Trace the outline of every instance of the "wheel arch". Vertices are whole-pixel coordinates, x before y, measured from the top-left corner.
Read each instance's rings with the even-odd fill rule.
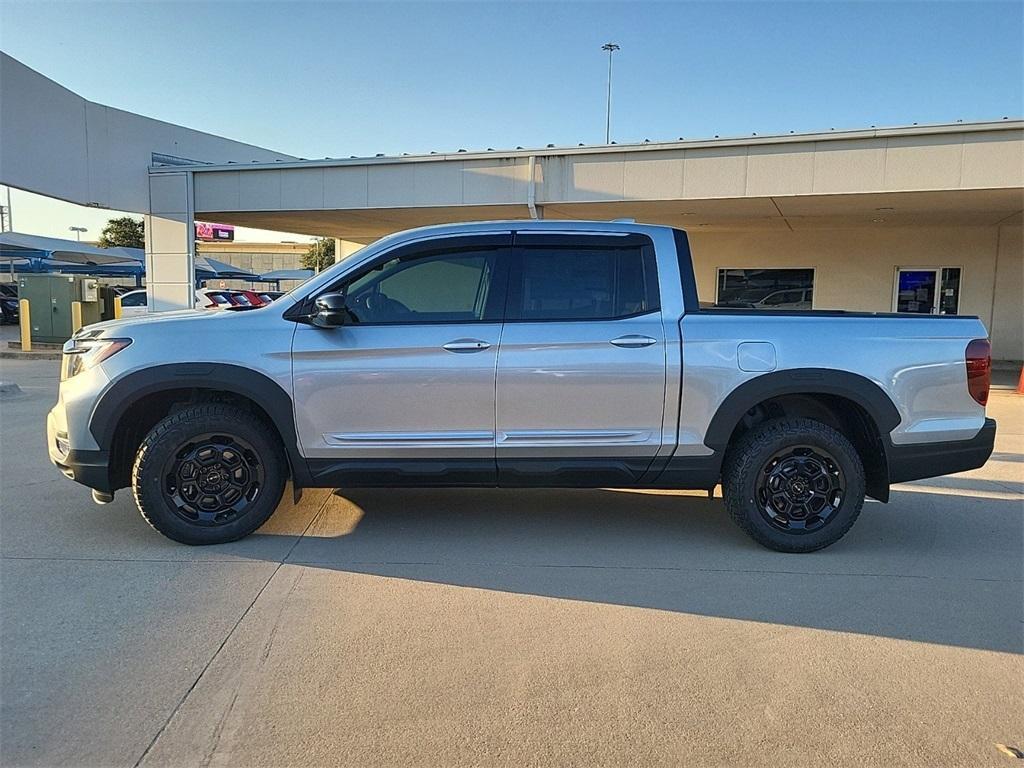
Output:
[[[807,416],[839,428],[853,440],[864,463],[868,482],[868,495],[883,501],[888,501],[888,452],[889,434],[901,421],[900,413],[891,399],[879,385],[862,375],[832,369],[804,368],[771,372],[746,381],[731,392],[720,405],[710,423],[705,436],[705,445],[723,455],[744,426],[763,417],[764,406],[781,407],[789,415]]]
[[[113,487],[123,487],[123,478],[114,477],[118,472],[113,452],[125,418],[132,413],[133,407],[146,401],[160,402],[196,399],[196,395],[226,396],[247,401],[255,407],[257,414],[265,417],[279,433],[288,460],[290,473],[297,488],[305,485],[307,474],[305,461],[299,451],[291,397],[281,386],[262,373],[236,365],[220,363],[180,363],[156,366],[131,373],[118,380],[97,400],[89,419],[89,429],[101,450],[111,454],[111,479]]]

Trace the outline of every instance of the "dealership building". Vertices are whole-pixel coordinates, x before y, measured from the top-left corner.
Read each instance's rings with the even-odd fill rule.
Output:
[[[391,232],[414,226],[455,221],[527,218],[603,220],[625,218],[680,227],[689,233],[701,301],[767,309],[792,307],[979,315],[991,332],[994,358],[1024,360],[1024,122],[1016,120],[691,140],[625,145],[576,146],[387,157],[304,160],[89,102],[5,55],[0,58],[0,98],[5,106],[0,128],[0,183],[81,204],[141,213],[146,217],[147,279],[154,309],[176,309],[191,304],[196,219],[336,238],[342,255]]]

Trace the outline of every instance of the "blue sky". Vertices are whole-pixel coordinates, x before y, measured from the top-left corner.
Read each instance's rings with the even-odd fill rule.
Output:
[[[188,3],[0,2],[0,49],[91,100],[308,158],[603,142],[606,60],[600,44],[616,41],[612,138],[621,142],[738,135],[1013,117],[1024,115],[1024,3],[949,2],[497,3]],[[47,212],[54,230],[66,231],[65,215]],[[91,220],[102,212],[79,213]]]
[[[1019,2],[863,3],[451,3],[23,3],[0,2],[0,48],[92,100],[307,157],[601,142],[603,138],[606,61],[600,47],[607,39],[617,42],[612,138],[623,141],[763,133],[1021,116],[1024,111],[1024,4]]]

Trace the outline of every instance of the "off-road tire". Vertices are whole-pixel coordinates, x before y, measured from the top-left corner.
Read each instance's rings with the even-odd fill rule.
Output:
[[[732,520],[753,539],[767,548],[788,553],[805,553],[821,549],[835,543],[850,530],[861,511],[865,496],[865,481],[863,464],[855,448],[843,434],[820,422],[804,418],[780,418],[767,421],[746,432],[727,452],[723,468],[722,482],[725,505]],[[845,486],[841,501],[831,515],[819,529],[807,532],[783,530],[772,522],[762,510],[757,497],[758,480],[770,459],[781,451],[798,446],[822,449],[834,458],[841,471]]]
[[[144,519],[156,530],[171,539],[187,545],[204,545],[225,543],[243,538],[259,528],[273,513],[282,498],[287,476],[287,463],[279,437],[273,428],[244,408],[221,403],[202,403],[187,406],[171,414],[156,424],[143,440],[137,452],[132,472],[132,488],[136,503]],[[258,458],[262,479],[258,494],[238,517],[222,524],[204,525],[186,520],[176,510],[176,505],[166,491],[167,466],[181,449],[198,436],[212,433],[244,441]]]

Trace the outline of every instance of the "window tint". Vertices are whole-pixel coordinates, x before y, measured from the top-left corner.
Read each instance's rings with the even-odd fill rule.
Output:
[[[410,324],[440,322],[473,322],[487,319],[487,309],[498,250],[491,249],[408,258],[399,257],[383,263],[349,283],[347,289],[347,305],[355,323],[385,324],[394,323]]]
[[[144,292],[124,294],[121,299],[121,303],[122,307],[141,307],[147,305],[147,293]]]
[[[812,308],[814,269],[771,269],[748,268],[744,269],[718,269],[718,294],[716,306],[738,308],[774,310],[808,310]]]
[[[585,238],[576,245],[557,246],[525,245],[519,251],[519,257],[510,287],[509,320],[591,320],[620,318],[659,310],[658,287],[653,247],[636,245],[608,246],[603,242],[612,238]]]

